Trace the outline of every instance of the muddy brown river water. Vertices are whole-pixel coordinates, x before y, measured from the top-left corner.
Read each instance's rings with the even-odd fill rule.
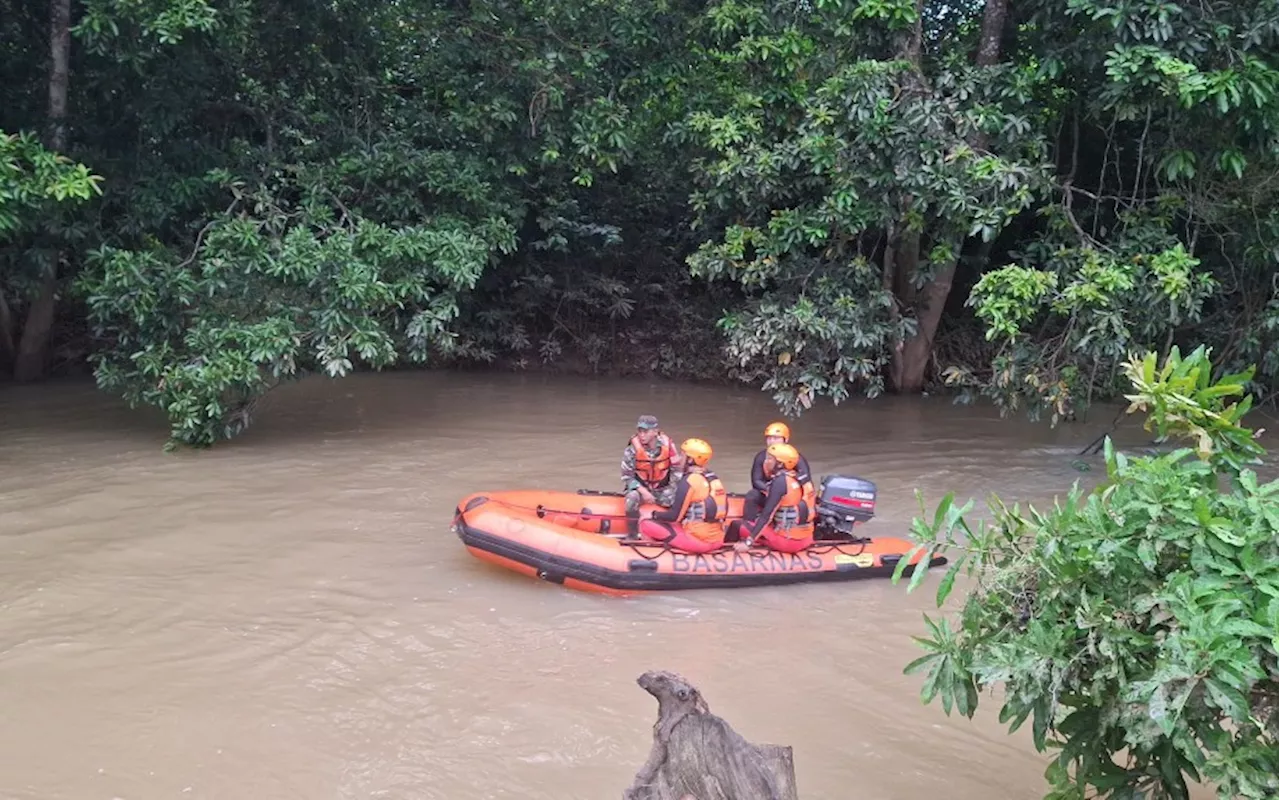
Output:
[[[639,413],[654,413],[674,437],[703,436],[717,448],[714,463],[731,490],[742,490],[764,425],[776,416],[767,395],[751,390],[540,375],[379,374],[293,385],[268,398],[249,434],[208,452],[163,454],[164,421],[151,411],[132,411],[84,381],[0,389],[0,794],[6,800],[425,798],[618,798],[647,755],[657,704],[634,683],[645,669],[672,669],[701,687],[712,708],[749,739],[792,745],[804,800],[1040,798],[1045,764],[1024,732],[1006,735],[992,698],[972,722],[919,702],[919,678],[902,676],[938,579],[912,595],[886,582],[714,591],[620,599],[578,593],[502,571],[471,558],[448,530],[455,502],[466,493],[488,488],[616,488],[619,455]],[[817,409],[793,424],[795,439],[818,473],[853,473],[878,483],[877,517],[865,531],[902,535],[916,509],[913,490],[920,486],[931,505],[948,490],[982,500],[988,492],[1040,503],[1099,472],[1079,473],[1070,462],[1115,411],[1094,410],[1095,424],[1054,429],[934,398],[889,399]],[[1146,441],[1138,424],[1128,424],[1117,439],[1134,446]]]

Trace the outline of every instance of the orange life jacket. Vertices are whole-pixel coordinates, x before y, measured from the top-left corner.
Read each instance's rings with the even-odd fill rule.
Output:
[[[630,443],[635,453],[635,474],[637,479],[648,488],[653,488],[661,485],[669,475],[673,459],[676,454],[675,446],[664,433],[659,432],[656,441],[660,453],[656,456],[651,456],[639,439],[638,434],[631,439]]]
[[[784,470],[780,473],[785,478],[787,490],[774,513],[771,523],[774,530],[782,536],[792,539],[802,539],[813,538],[814,524],[812,519],[814,491],[811,481],[802,485],[796,477],[793,470]]]
[[[713,473],[690,473],[684,477],[688,485],[684,503],[677,516],[683,529],[693,537],[705,542],[722,541],[724,536],[723,516],[727,508],[727,493],[720,479]]]
[[[711,498],[714,502],[715,520],[722,522],[727,514],[728,506],[728,493],[720,478],[713,472],[708,470],[703,473],[708,483]]]

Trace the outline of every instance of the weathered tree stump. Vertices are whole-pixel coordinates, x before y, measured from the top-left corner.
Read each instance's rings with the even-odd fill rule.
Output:
[[[721,718],[711,713],[700,692],[677,674],[664,671],[649,671],[639,677],[636,682],[659,701],[659,709],[650,755],[631,786],[623,795],[623,800],[798,800],[791,747],[750,743]]]

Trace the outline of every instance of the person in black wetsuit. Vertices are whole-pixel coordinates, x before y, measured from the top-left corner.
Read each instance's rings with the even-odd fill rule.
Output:
[[[751,468],[751,490],[745,495],[743,514],[744,520],[752,520],[762,511],[773,475],[766,468],[767,448],[774,444],[789,444],[790,434],[789,426],[781,422],[773,422],[765,428],[765,444],[766,448],[757,453]],[[799,455],[799,460],[795,470],[795,477],[802,484],[813,484],[808,462],[803,455]]]
[[[735,549],[744,549],[754,544],[757,539],[776,551],[791,553],[799,552],[813,544],[815,502],[812,483],[803,483],[798,479],[797,470],[800,455],[790,444],[774,443],[766,449],[766,471],[772,476],[765,496],[762,510],[752,518],[731,521],[723,541],[735,543]]]

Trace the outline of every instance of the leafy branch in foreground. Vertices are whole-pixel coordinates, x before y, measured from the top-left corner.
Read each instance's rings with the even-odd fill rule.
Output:
[[[1193,440],[1197,446],[1130,460],[1106,442],[1107,479],[1087,495],[1076,486],[1047,512],[991,501],[994,522],[975,529],[964,520],[973,503],[959,507],[948,493],[929,521],[923,514],[913,522],[914,551],[948,552],[953,562],[938,586],[937,604],[944,604],[961,570],[976,582],[961,609],[958,626],[924,616],[930,636],[916,639],[928,652],[905,667],[908,674],[927,670],[921,698],[972,717],[984,688],[1003,683],[1005,699],[998,718],[1016,732],[1030,717],[1035,748],[1059,751],[1046,772],[1049,798],[1187,798],[1187,779],[1215,783],[1220,798],[1277,796],[1277,683],[1280,503],[1276,480],[1260,485],[1253,469],[1264,451],[1240,422],[1251,403],[1232,401],[1244,393],[1253,371],[1211,380],[1212,365],[1204,347],[1183,358],[1175,346],[1159,370],[1154,354],[1128,360],[1123,369],[1133,387],[1129,412],[1147,411],[1147,426],[1161,436]],[[920,584],[926,569],[913,573],[909,590]]]

